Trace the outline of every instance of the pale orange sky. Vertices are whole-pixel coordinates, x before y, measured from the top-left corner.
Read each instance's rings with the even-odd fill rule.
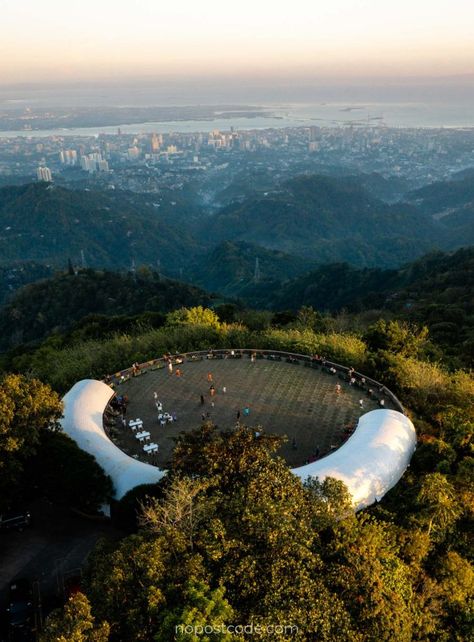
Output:
[[[179,75],[220,74],[316,74],[321,77],[356,76],[439,76],[474,73],[474,3],[466,0],[334,0],[323,3],[317,0],[293,0],[289,2],[262,0],[242,0],[230,3],[219,0],[114,0],[0,0],[0,84],[20,82],[78,80],[161,74]]]

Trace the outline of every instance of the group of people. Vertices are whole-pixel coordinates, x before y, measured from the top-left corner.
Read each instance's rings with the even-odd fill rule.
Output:
[[[349,385],[354,387],[357,386],[363,389],[366,389],[366,378],[363,376],[357,379],[355,375],[355,371],[352,366],[348,371],[347,377],[345,379]],[[373,388],[368,388],[366,392],[367,397],[376,401],[377,401],[380,408],[385,408],[385,399],[382,398],[378,399],[375,395]],[[342,391],[341,383],[337,383],[335,387],[335,391],[336,395],[340,395]],[[365,402],[363,398],[359,398],[359,405],[360,409],[364,409],[364,404]],[[384,386],[380,386],[378,392],[384,395],[385,388]],[[334,374],[336,371],[334,368]]]
[[[208,372],[206,377],[207,381],[210,385],[209,388],[210,404],[211,408],[215,408],[215,398],[217,393],[217,389],[214,383],[214,377],[212,372]],[[210,410],[205,412],[202,412],[201,417],[202,421],[205,421],[211,418],[211,414]],[[250,408],[247,404],[243,409],[243,415],[247,418],[250,414]],[[203,393],[200,393],[200,404],[202,408],[206,403],[205,397]],[[238,422],[241,417],[241,410],[237,408],[236,414],[236,418]],[[222,394],[227,394],[227,388],[224,384],[221,389]]]
[[[115,395],[110,402],[110,407],[111,405],[112,410],[118,413],[122,416],[122,423],[126,421],[125,416],[126,418],[127,409],[129,402],[129,397],[125,394],[123,395]]]

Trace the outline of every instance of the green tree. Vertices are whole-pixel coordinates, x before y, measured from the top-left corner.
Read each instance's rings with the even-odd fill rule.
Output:
[[[440,473],[430,473],[425,475],[422,481],[418,495],[418,501],[421,507],[421,520],[425,522],[428,534],[435,540],[442,540],[460,515],[461,509],[458,503],[455,489],[446,476]]]
[[[243,637],[231,633],[226,630],[226,625],[233,624],[234,611],[225,598],[225,590],[222,586],[213,590],[203,581],[190,581],[184,592],[184,601],[182,605],[176,607],[168,612],[165,611],[159,633],[154,638],[155,642],[168,642],[173,639],[179,642],[243,642]],[[206,633],[206,627],[212,627],[216,631]],[[186,631],[186,626],[195,630],[191,633]]]
[[[35,379],[29,379],[21,375],[7,374],[0,381],[0,509],[8,508],[10,504],[20,490],[25,461],[34,455],[42,432],[48,430],[56,430],[59,426],[58,421],[62,414],[62,403],[58,395],[48,386]]]
[[[414,357],[421,353],[425,347],[428,339],[428,330],[426,327],[418,328],[407,323],[394,320],[388,321],[381,319],[373,325],[369,327],[363,337],[369,349],[374,352],[379,351],[385,351],[396,354],[408,355]]]
[[[181,308],[172,312],[167,315],[167,325],[170,326],[190,325],[203,326],[210,326],[217,329],[220,327],[220,323],[218,315],[213,310],[199,306],[189,308]]]
[[[94,513],[98,511],[101,505],[109,501],[113,493],[113,485],[110,477],[106,475],[93,456],[80,449],[73,440],[63,433],[54,433],[48,431],[41,435],[36,455],[29,460],[29,478],[34,479],[39,491],[52,501],[72,506],[88,513]]]
[[[305,483],[305,488],[309,496],[309,501],[314,515],[313,522],[314,527],[318,532],[330,527],[334,528],[342,519],[352,519],[354,514],[352,498],[346,486],[342,481],[327,476],[322,482],[314,478],[308,478]]]
[[[33,453],[39,438],[39,432],[47,428],[56,430],[59,426],[58,421],[62,414],[62,403],[58,395],[48,385],[42,384],[38,379],[29,379],[21,375],[7,374],[0,381],[0,457],[6,453],[14,453],[20,451],[25,457]]]
[[[357,625],[357,630],[362,634],[364,642],[391,642],[395,640],[402,642],[412,642],[412,615],[413,591],[409,567],[401,559],[396,538],[396,529],[388,523],[379,522],[373,518],[363,514],[354,521],[341,522],[334,539],[325,551],[326,561],[325,571],[328,575],[328,582],[331,588],[343,597],[344,602]]]
[[[450,551],[438,561],[437,575],[439,582],[439,587],[444,599],[445,609],[444,618],[446,628],[452,631],[452,639],[458,642],[463,642],[472,638],[474,611],[474,569],[471,563],[454,551]]]
[[[64,608],[53,612],[48,617],[43,631],[40,637],[40,642],[108,642],[110,627],[106,621],[97,624],[91,612],[90,604],[86,596],[82,593],[78,593],[69,599]]]

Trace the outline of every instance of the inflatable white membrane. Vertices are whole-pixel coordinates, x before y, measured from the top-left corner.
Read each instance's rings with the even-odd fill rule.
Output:
[[[385,409],[377,409],[362,415],[353,434],[339,449],[320,460],[292,470],[292,472],[304,480],[310,477],[323,481],[326,477],[333,477],[344,482],[352,496],[355,510],[359,510],[381,499],[400,479],[408,466],[416,445],[416,432],[410,419],[398,411]]]
[[[154,466],[136,460],[126,454],[113,443],[106,434],[103,427],[103,413],[114,392],[108,385],[96,380],[82,380],[75,384],[63,398],[64,408],[64,415],[61,422],[64,432],[74,439],[80,448],[94,456],[99,464],[111,478],[115,489],[115,498],[120,499],[130,490],[139,485],[159,482],[165,472]]]
[[[333,477],[345,483],[352,497],[355,510],[359,510],[377,501],[398,482],[408,465],[416,445],[416,434],[412,422],[403,414],[395,410],[378,409],[361,416],[356,430],[343,446],[322,459],[304,466],[293,469],[292,472],[304,481],[309,477],[317,478],[322,481],[327,477]],[[63,399],[64,405],[63,430],[85,451],[94,456],[99,464],[113,481],[116,499],[120,499],[130,490],[138,485],[158,482],[166,472],[156,467],[136,460],[115,446],[106,434],[103,427],[103,413],[113,393],[112,389],[104,383],[94,380],[84,380],[75,384]]]

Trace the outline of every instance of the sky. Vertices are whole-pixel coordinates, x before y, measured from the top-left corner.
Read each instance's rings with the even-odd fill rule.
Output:
[[[114,80],[137,77],[196,77],[205,76],[287,78],[311,76],[331,81],[347,78],[386,78],[441,77],[474,74],[474,1],[465,0],[237,0],[0,0],[0,84]]]

